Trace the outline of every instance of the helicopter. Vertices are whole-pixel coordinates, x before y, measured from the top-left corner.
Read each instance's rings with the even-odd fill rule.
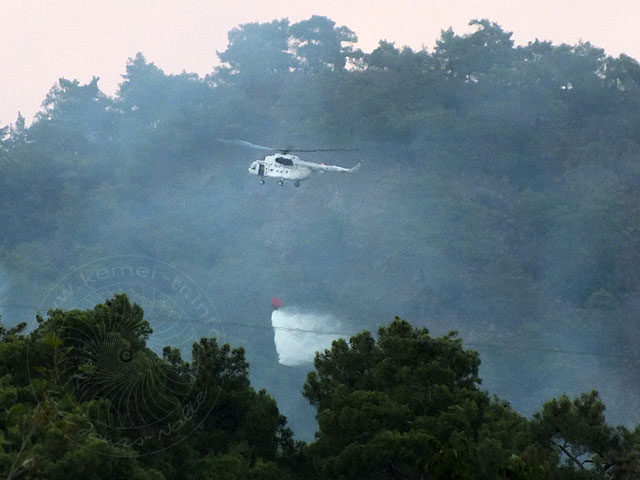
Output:
[[[301,160],[298,156],[290,153],[315,152],[348,151],[352,150],[339,148],[333,149],[278,149],[255,144],[241,140],[226,140],[218,139],[223,142],[240,145],[262,150],[275,151],[280,153],[269,155],[260,160],[253,161],[248,168],[249,173],[260,177],[260,184],[265,184],[265,177],[270,177],[278,179],[278,185],[282,186],[285,180],[293,181],[296,187],[299,187],[301,181],[307,179],[314,171],[325,172],[335,172],[352,173],[358,170],[362,162],[358,162],[353,168],[348,168],[332,165],[327,165],[323,163],[315,163]]]

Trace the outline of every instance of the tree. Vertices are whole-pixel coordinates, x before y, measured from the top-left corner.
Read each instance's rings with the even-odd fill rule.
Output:
[[[288,478],[282,463],[282,450],[292,447],[291,434],[273,399],[263,390],[256,392],[250,385],[244,351],[217,344],[215,339],[204,338],[193,346],[193,361],[189,364],[182,359],[178,350],[166,347],[161,359],[145,345],[152,331],[141,307],[130,303],[126,295],[119,294],[88,310],[52,310],[29,335],[23,335],[24,323],[8,329],[0,325],[0,473],[12,478],[128,478],[156,480],[179,478],[209,478],[221,469],[232,480]],[[181,438],[176,438],[180,430],[186,432]]]
[[[260,458],[266,460],[274,460],[280,448],[289,442],[291,434],[285,426],[286,420],[279,412],[273,399],[263,390],[256,392],[250,385],[248,374],[248,364],[245,360],[243,348],[232,349],[226,344],[219,347],[214,339],[203,339],[193,345],[191,369],[194,381],[190,394],[201,397],[200,406],[194,417],[195,424],[200,426],[203,432],[194,434],[193,444],[198,446],[202,452],[212,452],[229,451],[235,443],[245,443],[244,450],[252,462]]]
[[[210,151],[212,141],[210,120],[212,116],[213,88],[203,79],[196,74],[184,72],[176,75],[168,75],[154,63],[147,60],[140,52],[128,60],[123,81],[119,86],[117,106],[120,112],[120,117],[118,137],[120,150],[117,160],[121,167],[121,174],[134,176],[138,182],[154,183],[158,177],[166,177],[178,158],[198,163],[195,159],[204,151]],[[196,169],[201,165],[193,165]]]
[[[17,118],[14,124],[10,126],[9,131],[9,141],[14,144],[26,141],[26,134],[27,132],[25,119],[19,111]]]
[[[310,72],[334,71],[339,72],[345,68],[348,59],[356,59],[362,57],[362,52],[353,48],[352,44],[357,42],[357,37],[353,31],[344,26],[336,27],[335,22],[326,17],[314,15],[310,19],[299,22],[291,26],[292,44],[301,69]],[[342,45],[346,42],[350,45]]]
[[[499,473],[520,468],[532,478],[551,453],[548,449],[528,450],[528,441],[533,438],[525,420],[504,404],[495,404],[478,387],[480,380],[478,374],[479,359],[476,352],[465,350],[453,332],[441,338],[431,338],[426,328],[414,328],[407,322],[397,318],[390,325],[379,329],[377,342],[367,331],[357,335],[347,342],[341,339],[334,342],[330,350],[317,354],[314,363],[316,370],[308,375],[303,393],[318,410],[319,431],[316,442],[309,447],[310,460],[320,473],[317,478],[371,478],[378,474],[398,478],[468,478],[482,466],[483,476],[475,478],[494,478]],[[497,442],[500,446],[490,462],[481,454]],[[518,439],[510,438],[510,430],[518,430],[523,435]]]
[[[473,20],[468,24],[479,27],[474,33],[462,36],[456,36],[451,28],[442,32],[441,37],[438,41],[434,53],[434,57],[440,65],[440,69],[447,75],[467,81],[475,82],[483,74],[487,74],[492,70],[507,66],[513,61],[515,52],[511,32],[506,32],[497,24],[484,19],[482,20]]]
[[[98,87],[99,78],[94,76],[89,84],[81,85],[79,81],[62,78],[52,87],[42,104],[42,110],[36,114],[36,120],[29,131],[32,140],[61,155],[71,155],[86,154],[95,146],[104,146],[108,143],[113,134],[115,122],[115,113],[112,107],[112,102]]]
[[[226,50],[218,53],[219,59],[224,65],[215,69],[213,78],[216,83],[227,83],[231,82],[246,86],[263,79],[267,79],[289,71],[294,65],[294,59],[289,52],[289,22],[286,18],[282,20],[275,20],[269,23],[250,23],[241,25],[231,30],[228,35],[229,43]]]
[[[169,92],[167,92],[167,77],[162,70],[152,62],[148,62],[142,53],[138,52],[134,58],[129,58],[126,67],[126,72],[123,76],[123,82],[119,85],[118,96],[124,110],[137,112],[136,115],[143,117],[146,122],[153,122],[162,110]]]
[[[565,395],[545,403],[541,412],[536,414],[534,423],[540,437],[565,458],[568,466],[578,469],[583,478],[634,479],[640,475],[640,439],[638,430],[631,432],[623,427],[612,428],[606,424],[604,414],[605,407],[597,392],[593,391],[577,398],[572,401]]]

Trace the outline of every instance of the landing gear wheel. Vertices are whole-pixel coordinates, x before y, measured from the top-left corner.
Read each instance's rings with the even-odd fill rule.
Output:
[[[262,185],[265,184],[265,181],[261,179],[259,183]]]
[[[296,186],[294,187],[300,187],[300,183],[299,181],[295,181],[294,185]]]
[[[284,184],[282,180],[280,180],[279,182],[278,180],[278,185],[280,186],[284,186],[282,185]]]

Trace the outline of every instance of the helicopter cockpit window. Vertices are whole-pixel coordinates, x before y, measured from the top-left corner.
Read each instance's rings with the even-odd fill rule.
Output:
[[[291,159],[283,157],[277,157],[276,160],[276,162],[282,165],[289,166],[293,166],[293,162]]]

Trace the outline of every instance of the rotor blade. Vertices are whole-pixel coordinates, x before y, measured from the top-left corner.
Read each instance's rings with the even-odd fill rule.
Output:
[[[355,149],[338,148],[322,149],[295,149],[287,147],[283,149],[270,147],[256,144],[247,141],[236,139],[232,140],[220,139],[216,139],[221,142],[244,146],[256,149],[271,151],[278,151],[283,153],[294,152],[304,153],[315,152],[338,152],[340,151],[347,152],[358,151]]]
[[[349,152],[357,151],[356,149],[334,148],[330,149],[287,149],[288,152],[299,152],[303,153],[314,152],[336,152],[340,151]]]
[[[234,144],[248,147],[256,149],[271,151],[276,151],[279,149],[275,149],[270,147],[254,144],[247,141],[236,139],[234,140],[216,139],[221,142]]]

